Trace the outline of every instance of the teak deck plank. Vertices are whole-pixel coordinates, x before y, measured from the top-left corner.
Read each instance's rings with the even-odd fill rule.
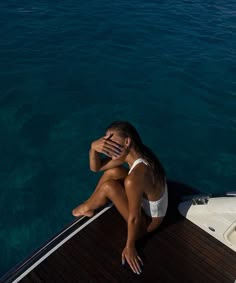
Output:
[[[227,265],[227,270],[231,271],[232,274],[236,269],[235,265],[232,264],[236,264],[234,259],[236,255],[232,256],[231,253],[232,252],[228,247],[224,247],[225,249],[224,254],[214,247],[208,243],[212,241],[208,238],[206,239],[203,235],[197,234],[196,230],[197,230],[195,226],[192,230],[193,231],[188,231],[187,228],[188,233],[182,233],[180,234],[178,230],[176,232],[176,236],[180,238],[180,237],[187,243],[192,246],[192,249],[194,253],[198,254],[199,259],[206,262],[210,269],[210,267],[217,268],[218,264],[220,264],[224,269],[224,265]],[[223,245],[222,243],[217,240],[214,241],[217,241],[218,246]],[[225,253],[226,249],[228,251],[227,254],[227,258]],[[222,274],[222,270],[216,270]],[[207,244],[207,248],[206,250],[206,246]],[[196,227],[199,229],[201,228]],[[191,232],[190,236],[189,234]],[[191,224],[193,223],[188,223]],[[170,230],[169,233],[171,232]],[[194,234],[196,233],[197,235]]]
[[[202,283],[206,282],[233,283],[236,278],[236,253],[183,217],[178,213],[177,206],[179,199],[178,192],[173,190],[168,189],[173,192],[169,194],[169,206],[167,215],[159,230],[138,242],[137,246],[144,263],[143,271],[141,275],[134,274],[127,265],[121,266],[121,253],[126,241],[127,230],[125,222],[114,207],[110,209],[83,229],[52,254],[26,276],[19,282],[26,283],[54,283],[67,282],[71,283],[82,282],[166,282],[191,282]]]

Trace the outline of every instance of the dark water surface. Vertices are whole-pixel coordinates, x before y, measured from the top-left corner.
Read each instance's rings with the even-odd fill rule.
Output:
[[[157,154],[163,163],[169,179],[184,183],[205,192],[218,193],[235,190],[236,176],[236,49],[236,2],[227,0],[163,1],[140,0],[123,1],[94,0],[86,1],[34,1],[13,1],[8,0],[0,2],[0,207],[1,211],[0,230],[1,249],[0,256],[0,276],[72,220],[71,210],[91,194],[98,176],[90,172],[88,166],[88,152],[91,141],[103,135],[106,125],[117,119],[128,120],[136,126],[144,140]]]

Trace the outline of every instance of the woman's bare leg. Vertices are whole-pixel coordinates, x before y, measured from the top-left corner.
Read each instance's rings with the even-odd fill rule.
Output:
[[[106,181],[111,180],[118,180],[122,182],[128,174],[128,169],[122,166],[118,166],[118,167],[113,168],[105,171],[101,178],[100,179],[96,187],[94,193],[100,186],[100,185]]]
[[[78,216],[85,215],[89,217],[93,216],[94,212],[94,210],[106,204],[108,200],[114,201],[108,197],[110,196],[105,196],[104,193],[105,187],[104,189],[104,184],[107,186],[106,182],[111,181],[117,180],[113,188],[110,189],[109,194],[113,198],[115,193],[111,193],[114,191],[116,194],[120,191],[121,192],[121,196],[118,195],[118,199],[123,198],[122,194],[125,194],[124,189],[121,185],[124,179],[127,175],[128,171],[127,169],[121,166],[112,169],[106,170],[100,179],[95,189],[95,190],[91,196],[84,204],[80,205],[73,210],[72,213],[74,216]],[[94,208],[89,210],[88,210],[88,204],[91,204],[89,205]],[[117,184],[121,186],[115,190],[117,186],[116,187]],[[99,194],[96,193],[100,190]],[[115,203],[116,201],[116,196],[115,198]],[[110,184],[111,186],[112,188],[112,184]],[[127,199],[126,197],[126,201],[127,203]],[[102,189],[99,188],[102,187]],[[118,205],[119,207],[119,202]]]
[[[93,216],[94,210],[106,204],[110,199],[114,205],[117,209],[126,222],[128,222],[129,213],[128,206],[128,201],[126,193],[124,188],[119,181],[113,180],[109,180],[102,183],[97,189],[91,197],[84,203],[73,210],[73,215],[78,216],[85,215],[89,217]],[[147,227],[144,215],[142,213],[142,219],[139,232],[138,238],[144,236],[147,232]]]
[[[112,201],[115,206],[122,216],[127,222],[128,218],[128,202],[126,194],[124,189],[120,183],[119,181],[113,180],[109,180],[102,183],[88,200],[73,210],[73,214],[74,216],[78,216],[85,215],[89,217],[93,216],[94,212],[94,210],[100,207],[105,205],[109,200]]]
[[[83,215],[90,217],[94,215],[94,210],[106,204],[109,200],[112,201],[115,206],[126,222],[128,222],[128,214],[129,216],[128,207],[128,200],[123,186],[121,181],[127,176],[127,169],[123,167],[118,167],[113,169],[107,170],[100,179],[96,187],[94,192],[88,200],[74,209],[72,214],[77,217]],[[159,220],[148,217],[142,212],[142,224],[140,228],[140,233],[139,237],[143,236],[148,232],[152,231],[159,226],[161,221]]]
[[[158,228],[162,222],[164,218],[165,217],[153,217],[155,218],[150,218],[148,222],[147,223],[147,232],[152,232]]]

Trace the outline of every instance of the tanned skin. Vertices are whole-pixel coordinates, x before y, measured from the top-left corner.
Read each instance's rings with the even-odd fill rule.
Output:
[[[143,263],[137,252],[135,245],[136,240],[147,233],[153,231],[161,224],[163,217],[149,217],[141,210],[141,202],[143,197],[151,201],[155,201],[161,198],[164,192],[164,188],[159,187],[153,183],[153,176],[149,167],[142,163],[138,164],[129,175],[127,169],[121,165],[127,162],[130,168],[136,159],[141,157],[132,145],[132,141],[129,137],[125,138],[121,137],[118,131],[114,130],[108,130],[105,136],[92,142],[89,155],[90,169],[95,172],[104,171],[104,175],[100,179],[94,192],[88,200],[74,209],[71,213],[76,217],[84,215],[90,217],[94,215],[94,210],[104,205],[110,200],[115,206],[127,223],[128,232],[125,246],[122,252],[122,263],[127,262],[134,273],[140,274]],[[105,154],[107,158],[101,160],[101,153]]]

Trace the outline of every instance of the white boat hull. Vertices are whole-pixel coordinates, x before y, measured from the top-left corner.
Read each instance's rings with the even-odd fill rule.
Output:
[[[201,201],[197,201],[193,200],[187,201],[180,203],[178,208],[180,213],[189,220],[198,226],[236,252],[236,197],[218,197],[216,198],[206,198]]]

